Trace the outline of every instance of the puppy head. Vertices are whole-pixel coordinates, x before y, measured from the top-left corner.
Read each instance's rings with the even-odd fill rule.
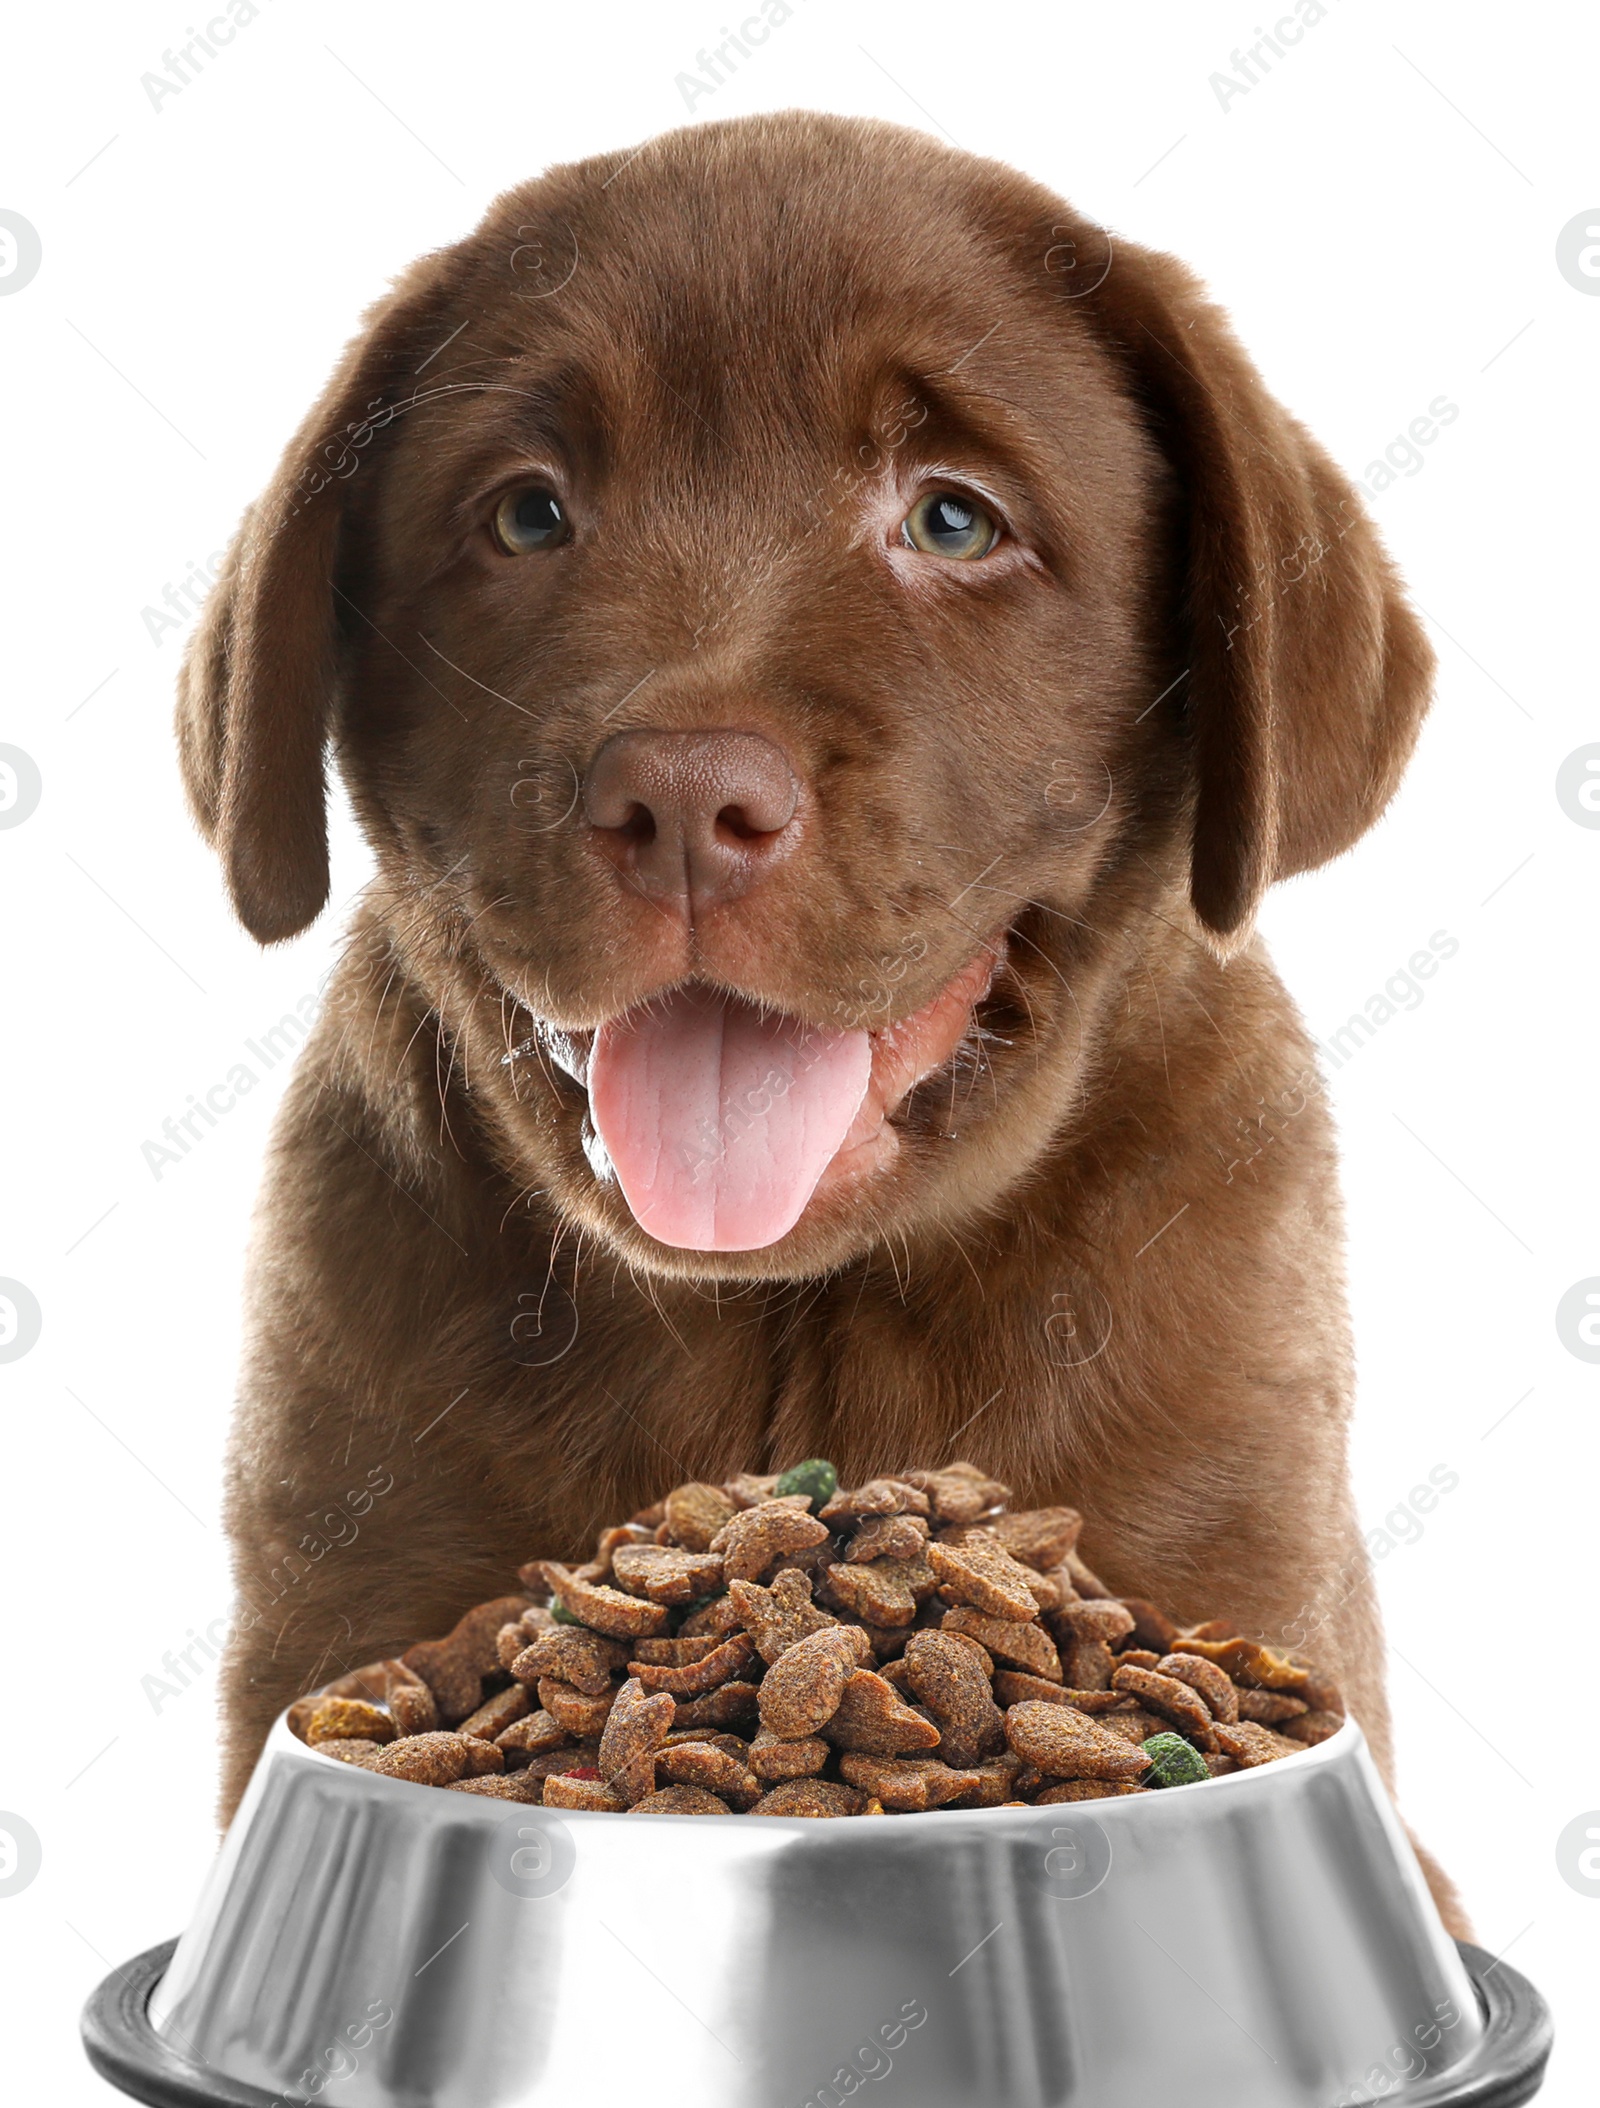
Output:
[[[793,114],[694,129],[550,175],[500,200],[468,240],[423,259],[374,310],[241,531],[186,662],[178,722],[190,802],[221,853],[239,916],[264,943],[303,929],[327,898],[323,754],[331,742],[377,854],[394,943],[434,1000],[505,1140],[559,1207],[648,1267],[738,1277],[810,1274],[919,1223],[987,1205],[1039,1158],[1069,1102],[1083,1052],[1077,994],[1117,931],[1184,901],[1197,936],[1223,954],[1245,941],[1262,889],[1349,846],[1393,792],[1424,706],[1430,658],[1350,487],[1265,390],[1220,317],[1180,265],[1112,239],[1012,172],[877,123]]]

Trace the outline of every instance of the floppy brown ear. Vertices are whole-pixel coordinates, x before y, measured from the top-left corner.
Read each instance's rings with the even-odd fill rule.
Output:
[[[329,883],[324,762],[339,680],[340,635],[335,576],[345,495],[351,478],[369,469],[379,434],[414,390],[417,365],[439,341],[432,328],[444,297],[448,252],[421,259],[369,313],[324,392],[290,443],[266,492],[246,513],[188,648],[179,679],[177,730],[181,770],[192,814],[223,860],[231,900],[242,923],[263,944],[290,938],[314,920],[326,901]]]
[[[1396,788],[1427,707],[1434,656],[1352,485],[1299,423],[1273,399],[1224,318],[1189,271],[1169,257],[1118,242],[1101,284],[1080,304],[1124,362],[1178,483],[1184,513],[1183,608],[1189,675],[1185,690],[1196,765],[1190,898],[1206,932],[1224,955],[1244,943],[1264,888],[1346,850],[1376,820]]]

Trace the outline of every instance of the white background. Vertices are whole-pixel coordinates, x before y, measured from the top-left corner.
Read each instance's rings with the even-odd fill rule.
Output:
[[[1271,384],[1357,476],[1441,394],[1460,414],[1374,504],[1440,649],[1438,701],[1402,794],[1382,828],[1339,865],[1279,892],[1265,914],[1279,966],[1323,1039],[1440,930],[1458,952],[1332,1079],[1345,1154],[1360,1381],[1355,1463],[1362,1516],[1376,1530],[1435,1466],[1460,1481],[1381,1563],[1407,1813],[1464,1884],[1482,1941],[1536,1979],[1556,2005],[1560,2042],[1546,2099],[1565,2108],[1594,2099],[1600,1899],[1562,1881],[1557,1836],[1600,1800],[1593,1633],[1597,1370],[1557,1337],[1557,1301],[1600,1267],[1593,1208],[1594,908],[1600,837],[1557,802],[1560,763],[1599,736],[1593,609],[1594,377],[1600,306],[1557,271],[1558,232],[1600,200],[1592,99],[1600,40],[1577,6],[1511,18],[1499,9],[1345,0],[1224,111],[1209,80],[1255,32],[1251,4],[934,7],[804,0],[739,74],[696,103],[694,120],[791,105],[885,115],[1012,161],[1128,235],[1187,257],[1231,310]],[[466,233],[494,194],[554,161],[628,145],[687,119],[678,77],[721,32],[720,2],[570,8],[268,3],[199,77],[154,110],[141,81],[188,32],[178,4],[37,8],[11,31],[0,202],[39,229],[43,266],[0,310],[5,376],[7,671],[0,739],[32,756],[44,786],[37,812],[0,836],[5,912],[7,1187],[0,1274],[26,1283],[44,1311],[39,1344],[0,1370],[7,1640],[0,1801],[41,1835],[42,1873],[0,1906],[1,2056],[54,2104],[109,2100],[76,2048],[76,2008],[105,1970],[184,1925],[213,1847],[214,1696],[206,1680],[154,1711],[140,1681],[228,1606],[216,1491],[236,1360],[242,1244],[281,1066],[158,1181],[141,1149],[320,980],[336,952],[341,914],[267,955],[237,930],[181,802],[168,727],[181,635],[150,636],[143,611],[224,543],[368,302],[416,252]],[[360,886],[365,856],[344,819],[335,838],[335,901]]]

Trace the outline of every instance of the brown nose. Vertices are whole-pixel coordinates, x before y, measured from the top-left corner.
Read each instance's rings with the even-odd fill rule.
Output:
[[[610,737],[593,757],[584,786],[585,812],[600,845],[639,889],[657,898],[709,905],[736,897],[792,844],[800,787],[788,759],[774,743],[757,734],[735,731],[677,732],[631,730]]]

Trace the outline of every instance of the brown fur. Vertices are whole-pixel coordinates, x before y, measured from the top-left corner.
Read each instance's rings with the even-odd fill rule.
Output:
[[[330,742],[379,863],[277,1127],[252,1271],[249,1354],[227,1495],[244,1617],[225,1674],[230,1807],[274,1713],[313,1681],[442,1629],[535,1551],[567,1556],[671,1482],[828,1454],[846,1478],[969,1454],[1034,1502],[1073,1501],[1091,1517],[1084,1551],[1111,1585],[1303,1644],[1346,1688],[1384,1770],[1391,1764],[1380,1627],[1345,1470],[1352,1382],[1332,1137],[1305,1033],[1250,926],[1264,887],[1348,848],[1393,793],[1425,707],[1431,656],[1349,484],[1266,391],[1220,315],[1180,264],[1110,238],[1014,172],[877,123],[791,113],[701,128],[550,174],[499,201],[470,239],[420,260],[373,311],[241,532],[185,668],[179,731],[189,793],[246,925],[265,943],[302,930],[327,898],[322,750]],[[917,1010],[1002,928],[1008,959],[963,1050],[896,1115],[899,1154],[858,1194],[821,1201],[771,1250],[709,1256],[655,1245],[583,1156],[584,1094],[543,1060],[535,1022],[581,1032],[693,972],[822,1023],[882,1024]],[[753,729],[791,756],[808,799],[801,846],[750,893],[687,927],[630,890],[588,842],[575,787],[601,739],[628,726]],[[1004,560],[910,578],[884,556],[883,529],[924,467],[987,484],[1018,529]],[[483,494],[548,463],[571,490],[575,541],[531,563],[492,553]]]

